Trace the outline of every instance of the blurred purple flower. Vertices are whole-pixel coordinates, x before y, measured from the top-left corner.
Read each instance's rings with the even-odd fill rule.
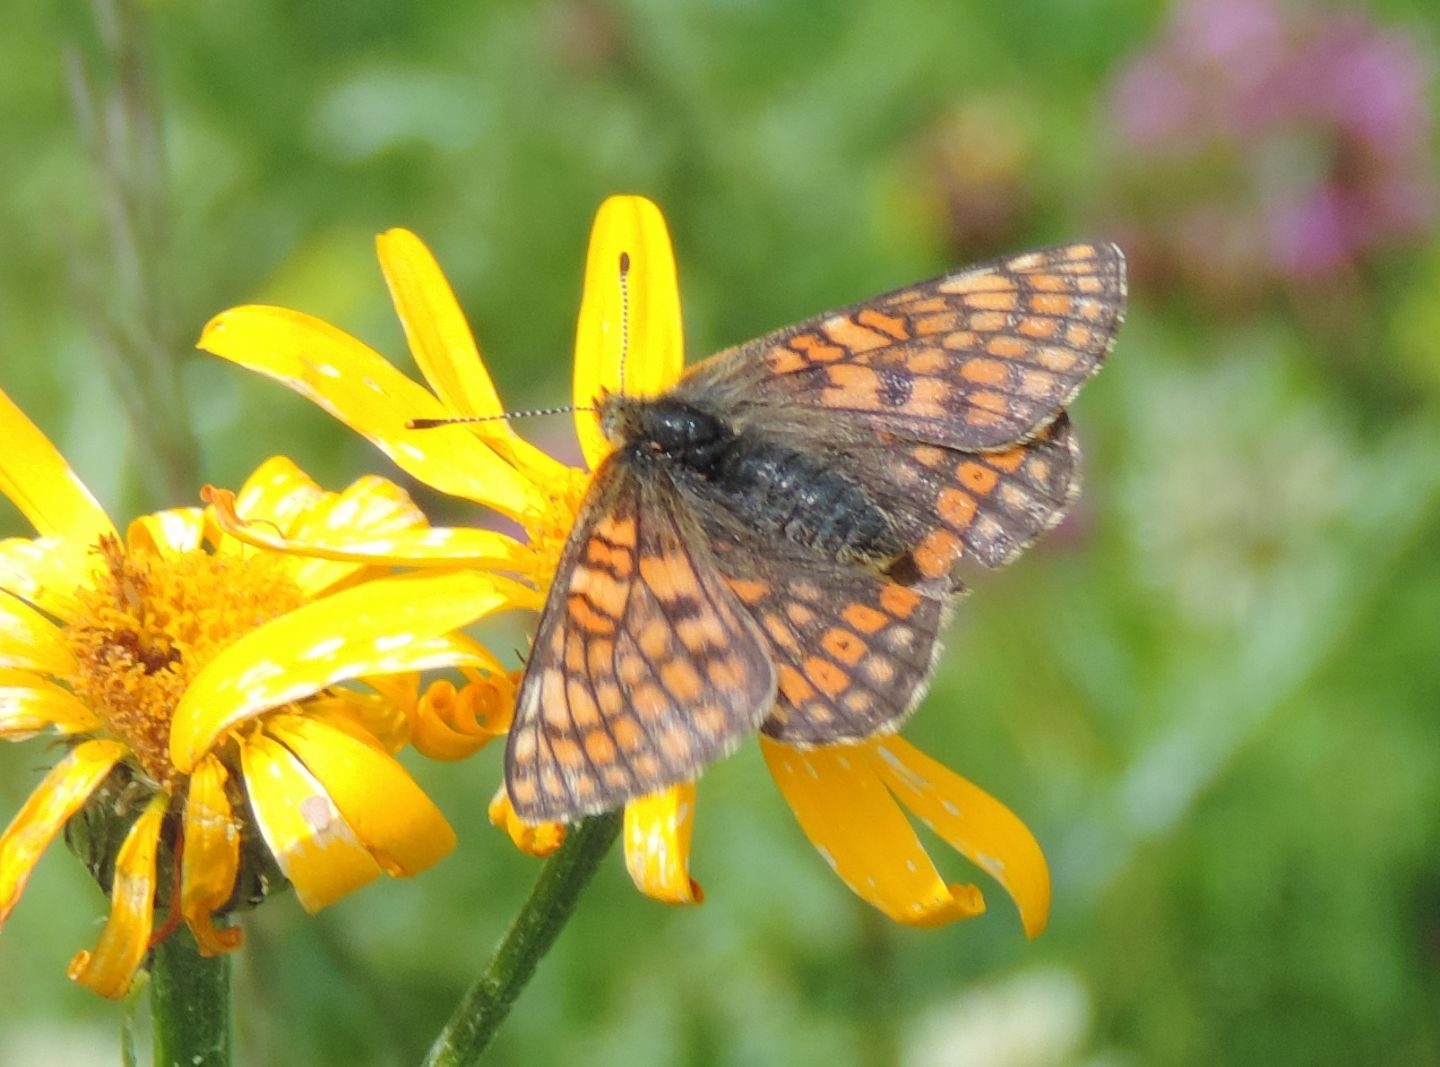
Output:
[[[1209,280],[1231,291],[1243,281],[1231,272],[1241,269],[1254,281],[1303,282],[1351,270],[1379,248],[1423,236],[1436,221],[1437,180],[1430,153],[1434,122],[1429,95],[1434,56],[1410,31],[1379,27],[1355,9],[1299,12],[1270,0],[1181,0],[1155,44],[1132,59],[1114,79],[1110,112],[1127,170],[1150,188],[1141,197],[1150,214],[1136,223],[1149,246],[1141,256],[1166,274],[1186,275],[1217,268],[1228,275]],[[1208,241],[1222,247],[1201,253]]]

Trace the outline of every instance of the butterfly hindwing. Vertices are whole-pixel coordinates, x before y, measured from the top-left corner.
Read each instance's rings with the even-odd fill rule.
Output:
[[[717,553],[717,563],[730,586],[765,635],[776,668],[777,690],[774,709],[761,730],[784,743],[804,745],[850,742],[897,729],[924,691],[936,656],[938,633],[947,612],[948,596],[934,596],[860,569],[811,565],[798,571],[790,559],[752,550],[742,543]]]
[[[1084,243],[1041,250],[999,260],[913,286],[773,332],[698,365],[681,380],[676,393],[688,397],[724,395],[738,408],[802,408],[817,410],[861,429],[963,450],[993,450],[1024,441],[1049,424],[1100,366],[1123,317],[1126,292],[1123,253],[1109,243]]]
[[[560,563],[519,691],[506,760],[507,791],[518,815],[527,822],[563,820],[616,807],[628,800],[695,777],[703,766],[734,748],[769,712],[775,687],[774,670],[760,636],[716,570],[704,541],[662,477],[642,477],[618,454],[601,466]]]

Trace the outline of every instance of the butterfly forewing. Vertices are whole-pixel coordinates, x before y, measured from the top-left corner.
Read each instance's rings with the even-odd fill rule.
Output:
[[[774,695],[774,669],[759,634],[717,572],[705,542],[663,478],[640,477],[619,454],[602,465],[560,564],[519,692],[507,755],[507,788],[516,812],[527,821],[563,820],[619,806],[630,799],[694,778],[703,766],[734,748],[768,714]]]
[[[906,288],[772,333],[697,365],[676,389],[684,396],[724,396],[738,408],[796,406],[824,411],[869,430],[966,450],[991,450],[1024,441],[1050,422],[1100,366],[1122,318],[1125,299],[1124,257],[1116,245],[1098,243],[1063,246],[1011,257]]]

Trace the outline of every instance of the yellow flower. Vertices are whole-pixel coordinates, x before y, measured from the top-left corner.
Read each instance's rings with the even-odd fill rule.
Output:
[[[207,326],[199,347],[288,384],[363,434],[417,479],[515,518],[528,534],[524,542],[484,530],[453,530],[444,544],[409,544],[382,557],[392,564],[470,566],[517,573],[534,591],[514,605],[539,608],[588,482],[589,472],[570,469],[521,440],[503,419],[417,431],[406,429],[408,420],[500,415],[504,411],[455,297],[430,253],[412,233],[395,229],[377,239],[380,263],[415,359],[434,393],[411,381],[365,344],[312,317],[280,308],[251,306],[226,310]],[[977,888],[943,882],[901,809],[901,804],[999,881],[1016,901],[1029,935],[1043,928],[1049,904],[1049,876],[1042,854],[1025,826],[997,801],[896,737],[803,751],[760,738],[772,775],[812,841],[851,889],[898,922],[929,926],[976,914],[984,908]],[[621,195],[602,204],[592,233],[574,357],[574,404],[577,435],[590,471],[610,449],[592,407],[602,390],[652,396],[676,381],[683,366],[682,322],[673,255],[664,220],[655,205],[640,197]],[[672,904],[697,902],[702,894],[688,874],[695,785],[690,783],[627,804],[623,837],[628,868],[639,889]],[[525,827],[500,793],[490,814],[523,848],[542,853],[559,842],[559,827]],[[308,553],[318,549],[296,537],[273,546]],[[628,255],[627,286],[622,294],[616,266]]]
[[[487,652],[451,631],[506,599],[490,574],[380,576],[372,564],[281,555],[242,543],[221,531],[210,509],[182,508],[139,517],[123,536],[42,432],[0,391],[6,447],[0,454],[0,489],[37,529],[37,538],[0,540],[0,738],[17,741],[43,733],[58,735],[63,753],[0,838],[0,925],[9,916],[43,851],[62,829],[111,895],[111,912],[96,949],[76,955],[70,977],[109,997],[123,995],[149,947],[185,921],[206,955],[238,948],[241,931],[214,924],[217,916],[254,902],[285,878],[312,912],[384,873],[405,877],[424,870],[452,849],[455,835],[438,810],[392,755],[423,722],[416,670],[457,665],[476,679],[505,673]],[[341,493],[323,492],[286,458],[272,458],[259,468],[231,504],[241,515],[283,534],[320,538],[340,529],[373,541],[425,534],[425,520],[402,490],[381,478],[362,478]]]

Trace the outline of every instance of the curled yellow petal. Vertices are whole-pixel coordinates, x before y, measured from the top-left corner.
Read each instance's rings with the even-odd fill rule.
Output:
[[[130,829],[117,855],[109,916],[95,950],[78,952],[67,970],[71,979],[108,998],[115,999],[125,995],[148,948],[153,924],[153,909],[157,877],[155,865],[160,833],[170,798],[163,793],[154,796],[140,817]]]
[[[631,801],[625,805],[623,840],[626,865],[633,882],[640,891],[653,899],[670,904],[700,903],[704,898],[700,885],[690,877],[689,866],[696,788],[691,781]]]
[[[246,788],[258,827],[283,873],[290,880],[304,909],[313,913],[380,876],[381,869],[314,775],[282,744],[258,732],[240,743],[241,759]]]
[[[95,713],[68,690],[32,672],[0,668],[0,739],[20,740],[51,727],[63,734],[81,733],[97,728],[101,723]]]
[[[442,679],[432,683],[416,705],[411,744],[427,758],[449,761],[467,758],[508,731],[512,715],[516,683],[507,673],[497,671],[475,680],[458,689],[453,683]]]
[[[871,742],[872,764],[899,801],[965,857],[998,880],[1017,905],[1026,934],[1032,938],[1042,932],[1047,922],[1050,899],[1050,877],[1044,855],[1028,828],[1007,807],[970,782],[929,757],[896,735]]]
[[[315,777],[351,829],[383,869],[392,876],[412,876],[426,869],[454,849],[456,838],[444,816],[403,767],[390,756],[321,721],[302,716],[278,714],[266,720],[265,730],[291,750]]]
[[[75,670],[76,664],[67,648],[59,627],[29,605],[5,592],[0,592],[0,667],[41,671],[57,676],[67,676]]]
[[[65,824],[82,806],[127,750],[121,742],[106,740],[91,740],[79,744],[52,768],[30,796],[0,837],[0,927],[4,924],[19,898],[39,858]]]
[[[513,467],[461,425],[414,431],[407,428],[409,419],[446,418],[449,413],[435,397],[358,340],[312,316],[276,307],[244,306],[221,313],[206,326],[198,347],[272,378],[302,394],[370,440],[404,470],[442,492],[478,502],[515,518],[544,504],[544,495]]]
[[[514,604],[518,584],[481,571],[424,571],[364,583],[304,606],[259,627],[222,651],[196,675],[177,708],[171,725],[171,759],[179,769],[187,772],[222,734],[247,719],[350,678],[472,663],[476,658],[466,646],[445,635],[489,613]],[[534,594],[524,589],[527,604]]]
[[[243,942],[243,932],[237,927],[217,928],[213,922],[213,913],[228,901],[234,890],[240,855],[240,835],[226,791],[228,773],[222,763],[213,756],[205,756],[191,775],[186,801],[183,826],[184,841],[181,877],[181,914],[194,935],[202,955],[212,956],[235,950]]]
[[[164,557],[197,550],[202,547],[205,531],[205,518],[203,508],[189,507],[168,510],[143,516],[131,522],[127,529],[126,543],[131,552]]]
[[[870,763],[863,746],[834,746],[805,750],[795,749],[761,737],[761,747],[769,770],[808,838],[850,890],[899,923],[931,927],[981,914],[985,906],[979,890],[970,885],[948,885],[943,881],[900,808]]]
[[[432,254],[415,234],[403,229],[393,229],[377,237],[377,249],[384,274],[416,364],[443,404],[457,417],[495,416],[504,412],[498,393],[483,363],[473,335],[451,287]],[[517,435],[506,419],[494,419],[468,427],[492,447],[525,472],[530,479],[541,486],[564,470],[564,465]]]
[[[237,514],[234,493],[211,487],[203,492],[205,500],[212,505],[217,524],[226,534],[254,547],[319,559],[377,566],[452,566],[459,565],[520,571],[530,565],[531,555],[515,538],[497,531],[471,528],[443,527],[412,528],[388,533],[338,529],[297,536],[287,536],[266,520],[247,522]],[[318,585],[313,579],[299,583],[303,589],[314,590]]]
[[[684,367],[683,329],[674,255],[664,217],[654,203],[638,195],[612,196],[601,204],[591,231],[576,341],[573,392],[576,407],[594,406],[604,392],[636,396],[655,395],[672,385]],[[595,413],[576,411],[576,425],[583,453],[592,470],[609,450]]]
[[[113,525],[104,511],[55,447],[43,433],[4,392],[0,390],[0,425],[5,428],[5,446],[0,451],[0,494],[9,499],[26,517],[41,536],[57,536],[65,542],[88,547],[97,544],[102,536],[116,534]]]
[[[564,842],[565,828],[561,823],[528,824],[519,819],[502,784],[488,807],[488,815],[492,825],[504,830],[518,849],[534,857],[542,858],[554,852]]]

